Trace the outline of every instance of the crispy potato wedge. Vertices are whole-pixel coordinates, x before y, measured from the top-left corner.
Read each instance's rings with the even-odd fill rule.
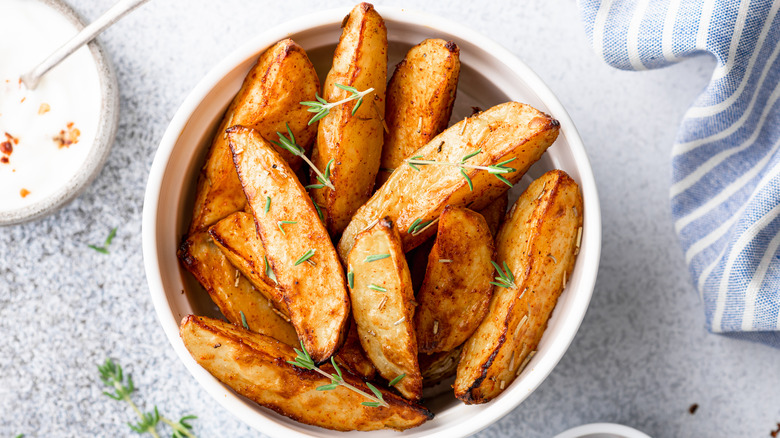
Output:
[[[582,225],[582,198],[577,184],[563,171],[555,170],[546,173],[531,184],[512,208],[496,239],[498,264],[505,264],[514,275],[514,285],[509,287],[495,286],[487,315],[477,330],[466,342],[458,368],[454,387],[456,397],[468,404],[484,403],[496,397],[520,374],[534,353],[548,321],[575,263],[579,230]]]
[[[494,251],[494,243],[486,222],[482,215],[466,208],[446,206],[440,217],[437,238],[428,259],[428,266],[423,284],[417,295],[418,306],[414,318],[419,353],[449,352],[465,342],[477,328],[486,314],[492,291],[491,285],[493,268],[491,262]]]
[[[391,217],[401,237],[404,250],[409,251],[436,233],[436,219],[447,204],[478,210],[484,208],[508,190],[508,186],[486,170],[463,169],[474,185],[472,190],[458,168],[446,165],[432,165],[418,166],[419,172],[407,164],[395,169],[389,180],[358,210],[345,230],[337,247],[342,261],[346,259],[357,235],[383,217]],[[508,102],[479,113],[450,127],[414,153],[426,159],[441,162],[458,163],[468,155],[481,151],[467,160],[468,165],[489,166],[512,160],[507,165],[516,170],[500,175],[512,183],[516,183],[528,169],[556,139],[560,126],[558,121],[528,105],[515,102]]]
[[[508,191],[505,194],[499,197],[491,204],[479,211],[479,212],[485,219],[490,230],[492,237],[495,238],[507,212],[508,202]]]
[[[361,344],[381,376],[390,381],[405,373],[405,376],[394,387],[407,399],[418,400],[422,393],[422,379],[417,360],[417,343],[413,324],[414,306],[414,295],[409,272],[398,234],[390,220],[382,219],[373,227],[359,235],[349,257],[349,271],[353,277],[351,288],[353,315],[357,324]]]
[[[315,70],[304,50],[290,39],[284,39],[264,52],[245,78],[241,88],[229,107],[216,133],[199,179],[195,205],[190,232],[208,227],[230,214],[243,209],[246,201],[235,171],[225,132],[232,125],[242,125],[252,127],[268,140],[277,140],[276,131],[286,133],[286,122],[292,131],[298,144],[308,150],[316,134],[316,125],[308,125],[310,113],[299,102],[314,99],[319,90],[319,80]],[[278,150],[294,170],[301,166],[301,159],[280,148]]]
[[[274,307],[285,315],[288,315],[287,308],[283,297],[283,293],[275,280],[266,275],[265,250],[256,229],[254,219],[251,214],[242,211],[234,213],[221,220],[210,228],[208,232],[213,242],[227,258],[252,284],[255,288],[273,303]]]
[[[298,339],[295,330],[282,314],[277,311],[267,298],[254,288],[225,257],[206,232],[198,232],[188,237],[181,245],[178,254],[182,263],[204,287],[213,301],[228,320],[233,324],[242,325],[242,311],[249,327],[253,331],[267,335],[279,341],[292,345],[298,345]]]
[[[343,345],[335,357],[338,364],[342,365],[364,380],[373,380],[376,375],[377,370],[363,349],[359,337],[357,329],[357,325],[352,318],[347,337]]]
[[[418,359],[423,379],[423,387],[429,387],[434,386],[443,380],[455,375],[462,349],[461,345],[452,350],[444,352],[429,354],[419,354]]]
[[[389,177],[393,169],[403,165],[405,159],[441,132],[447,128],[454,104],[460,70],[459,47],[453,42],[440,39],[427,39],[409,50],[404,58],[397,66],[387,86],[387,96],[385,120],[388,129],[385,133],[380,170],[377,179],[377,186],[383,184]]]
[[[330,180],[335,190],[326,187],[312,190],[313,200],[327,211],[326,218],[327,229],[334,235],[341,233],[354,213],[371,195],[380,163],[383,138],[383,125],[387,68],[387,39],[384,21],[369,3],[361,3],[354,7],[345,20],[343,31],[335,51],[332,68],[328,74],[323,89],[324,98],[331,103],[350,97],[351,93],[335,85],[353,87],[361,92],[373,87],[373,93],[366,95],[355,112],[357,101],[353,100],[335,107],[320,121],[312,161],[323,172],[330,164]],[[311,184],[318,184],[316,174],[312,173]]]
[[[330,384],[331,380],[312,370],[306,370],[288,363],[296,358],[293,348],[263,335],[250,332],[217,320],[190,315],[183,320],[180,329],[180,335],[186,347],[194,359],[211,374],[238,393],[278,413],[303,423],[340,431],[357,430],[369,431],[387,428],[402,430],[417,426],[432,418],[433,414],[424,407],[410,403],[386,389],[379,389],[390,407],[372,407],[361,405],[368,399],[342,386],[332,390],[320,391],[316,388]],[[344,372],[343,377],[346,382],[370,394],[370,389],[358,378]],[[327,373],[335,374],[334,368],[329,364],[320,367]]]
[[[229,143],[239,177],[270,265],[280,286],[291,320],[306,348],[317,363],[322,363],[335,353],[346,337],[350,306],[345,276],[334,247],[309,196],[285,160],[255,130],[235,125],[227,130]]]

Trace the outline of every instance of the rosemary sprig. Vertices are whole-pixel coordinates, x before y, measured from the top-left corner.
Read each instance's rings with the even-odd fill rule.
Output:
[[[308,260],[315,254],[316,250],[314,249],[310,249],[304,253],[294,264],[294,266],[296,266]]]
[[[301,341],[301,350],[294,349],[298,357],[293,361],[286,361],[288,363],[301,368],[314,371],[330,379],[332,383],[315,388],[319,391],[335,390],[338,386],[342,386],[357,393],[362,395],[371,401],[362,403],[363,405],[373,407],[390,407],[384,399],[381,392],[367,381],[366,384],[373,393],[373,396],[346,382],[340,369],[333,358],[331,356],[331,363],[337,374],[330,374],[317,367]]]
[[[390,254],[374,254],[376,255],[371,255],[367,257],[366,256],[365,262],[372,262],[384,259],[390,257]]]
[[[283,235],[286,235],[286,233],[283,227],[284,224],[297,224],[297,221],[292,221],[284,220],[282,221],[278,221],[277,224]]]
[[[272,268],[271,267],[267,258],[267,256],[264,256],[265,268],[265,273],[267,277],[268,277],[275,282],[274,283],[278,285],[278,281]]]
[[[251,330],[250,329],[247,322],[246,317],[243,311],[240,311],[241,322],[244,329],[249,330]]]
[[[117,233],[117,227],[114,227],[109,233],[105,241],[103,246],[99,247],[95,245],[88,245],[88,247],[100,253],[105,254],[109,254],[108,248],[112,242]]]
[[[381,286],[376,285],[372,283],[367,286],[369,289],[380,292],[387,292],[387,289]]]
[[[266,202],[264,208],[264,214],[266,214],[269,212],[271,205],[271,197],[269,196],[266,197]]]
[[[350,289],[354,289],[354,273],[353,271],[349,271],[347,275],[348,283]]]
[[[160,415],[156,405],[153,411],[143,413],[132,400],[130,396],[136,389],[130,375],[125,376],[121,367],[110,359],[106,359],[105,363],[98,366],[102,382],[112,388],[114,392],[103,391],[105,395],[115,400],[127,402],[139,417],[138,423],[127,423],[132,430],[140,434],[148,433],[155,438],[160,438],[156,428],[161,421],[173,429],[172,438],[197,438],[192,432],[192,425],[187,422],[198,417],[190,415],[184,416],[176,422]]]
[[[324,175],[319,175],[318,173],[317,179],[321,184],[312,184],[305,186],[306,190],[311,188],[316,189],[320,189],[326,187],[330,187],[328,188],[335,189],[330,180],[331,166],[335,159],[331,159],[327,164],[325,170]]]
[[[389,386],[394,386],[403,379],[406,375],[405,373],[398,376],[389,382]]]
[[[429,225],[433,222],[433,220],[425,221],[423,222],[421,218],[416,218],[410,226],[407,232],[413,236],[418,234]]]
[[[362,92],[351,86],[348,86],[336,83],[335,86],[351,93],[348,97],[339,101],[330,103],[326,100],[317,94],[315,94],[316,101],[311,101],[299,102],[303,105],[308,107],[307,111],[314,113],[316,113],[308,123],[309,125],[323,118],[329,114],[330,109],[342,104],[354,100],[358,100],[352,110],[351,115],[354,115],[363,102],[363,97],[368,94],[374,91],[374,89],[370,88]]]
[[[321,206],[312,200],[312,202],[314,205],[320,220],[324,222],[325,220],[324,216],[321,210]]]
[[[306,156],[305,151],[302,147],[296,144],[294,136],[288,124],[286,123],[287,130],[289,137],[285,137],[283,133],[277,132],[280,141],[270,141],[274,144],[296,156],[301,157],[312,169],[318,176],[318,179],[323,185],[335,190],[335,188],[329,180],[329,171],[327,176],[323,175],[310,159]],[[270,201],[269,203],[266,205],[270,205]]]
[[[473,191],[473,184],[465,169],[474,169],[487,171],[512,188],[512,183],[501,175],[517,171],[517,169],[507,166],[507,164],[515,160],[516,157],[502,162],[495,165],[483,166],[466,164],[466,161],[482,152],[481,148],[464,156],[460,161],[455,163],[430,160],[426,160],[420,155],[411,157],[406,160],[406,163],[415,170],[420,171],[418,166],[429,165],[444,165],[458,168],[461,175],[466,179],[471,191]]]
[[[498,272],[498,276],[495,277],[496,282],[490,282],[490,284],[506,288],[518,288],[514,282],[515,278],[511,271],[504,260],[503,265],[503,272],[501,266],[492,261],[490,262]]]

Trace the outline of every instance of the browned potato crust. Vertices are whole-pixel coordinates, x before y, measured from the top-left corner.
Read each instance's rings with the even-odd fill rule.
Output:
[[[217,320],[190,315],[183,320],[180,329],[182,340],[192,356],[202,367],[238,393],[278,413],[303,423],[340,431],[357,430],[369,431],[388,428],[402,430],[417,426],[432,418],[433,414],[424,407],[410,403],[386,389],[379,389],[390,407],[370,407],[362,405],[366,398],[342,386],[328,391],[317,391],[318,387],[330,384],[331,380],[313,371],[306,370],[287,363],[296,357],[293,348],[263,335],[250,332]],[[344,372],[343,377],[346,382],[366,392],[372,393],[360,379]],[[328,373],[335,374],[334,368],[329,364],[319,367]]]
[[[192,235],[182,243],[178,254],[182,263],[205,288],[212,300],[231,323],[242,325],[241,311],[243,312],[248,326],[253,331],[267,335],[282,342],[294,345],[299,343],[293,326],[281,314],[276,311],[271,303],[250,284],[226,258],[212,241],[206,232],[199,232]]]
[[[512,208],[497,237],[497,264],[505,262],[515,277],[516,287],[494,287],[488,314],[472,337],[466,342],[458,368],[454,387],[456,397],[468,404],[484,403],[496,397],[520,374],[535,351],[567,278],[572,272],[576,257],[578,231],[582,225],[582,198],[577,184],[563,171],[555,170],[546,173],[531,184]]]
[[[377,186],[383,184],[389,177],[393,169],[402,165],[404,160],[416,150],[426,144],[447,127],[455,99],[460,69],[459,48],[454,42],[440,39],[427,39],[409,50],[404,59],[397,66],[387,86],[387,96],[385,120],[388,129],[385,133],[380,169],[377,179]]]
[[[365,380],[373,380],[377,370],[364,351],[360,341],[357,329],[357,325],[351,317],[350,326],[346,340],[341,348],[335,358],[338,364],[347,368],[355,374]]]
[[[358,333],[364,349],[382,377],[390,381],[401,375],[406,374],[395,386],[404,397],[417,401],[422,395],[422,380],[417,360],[417,343],[413,326],[414,296],[409,272],[398,234],[389,220],[383,218],[373,227],[359,235],[349,257],[349,271],[353,276],[351,291],[353,314],[358,327]]]
[[[508,192],[498,198],[491,204],[479,211],[479,212],[485,219],[490,230],[492,236],[494,239],[507,212],[508,202]]]
[[[508,186],[486,170],[465,169],[473,184],[473,191],[456,167],[441,165],[419,166],[419,172],[407,164],[395,170],[388,181],[358,210],[345,230],[338,245],[339,256],[345,261],[357,235],[380,219],[387,216],[393,220],[400,234],[404,250],[409,251],[436,233],[435,221],[447,204],[478,210],[484,208],[508,190]],[[483,151],[468,160],[467,164],[485,166],[493,165],[515,158],[507,165],[517,170],[503,175],[511,183],[517,182],[531,165],[536,162],[557,137],[559,129],[558,121],[528,105],[508,101],[464,120],[447,129],[414,153],[426,159],[442,162],[458,163],[463,157],[480,149]],[[409,228],[418,220],[422,223],[432,221],[430,226],[413,233]]]
[[[334,247],[309,196],[285,160],[254,130],[238,126],[227,129],[229,143],[239,177],[270,265],[280,286],[290,317],[298,335],[315,361],[321,363],[335,353],[346,336],[350,305],[346,287],[346,279]]]
[[[440,217],[437,238],[428,259],[428,267],[423,285],[417,295],[418,307],[414,318],[419,353],[429,353],[450,351],[465,342],[477,328],[486,313],[492,290],[491,281],[493,268],[491,262],[494,250],[493,240],[485,220],[479,213],[463,208],[446,206]]]
[[[226,137],[225,130],[234,125],[242,125],[254,128],[267,140],[277,140],[276,131],[286,132],[285,122],[289,124],[297,143],[308,150],[316,134],[316,125],[307,125],[310,114],[299,102],[314,99],[319,90],[319,80],[315,70],[303,49],[290,39],[284,39],[265,51],[258,59],[257,63],[248,73],[241,88],[229,107],[214,137],[211,148],[199,178],[195,205],[190,232],[210,226],[230,214],[243,209],[246,201],[236,174]],[[301,159],[283,150],[278,150],[294,169],[300,168]]]
[[[429,354],[419,354],[418,359],[423,379],[423,386],[426,387],[434,386],[443,380],[455,375],[462,349],[462,345],[458,347],[452,350],[445,352]]]
[[[342,34],[334,55],[333,66],[327,76],[323,90],[324,98],[330,102],[336,102],[349,97],[350,93],[336,86],[336,84],[354,87],[360,92],[373,87],[374,92],[365,96],[364,100],[353,116],[354,100],[335,107],[320,121],[312,161],[323,173],[332,159],[330,179],[335,189],[326,188],[312,190],[313,200],[327,210],[326,221],[328,230],[335,235],[341,233],[356,210],[371,196],[380,162],[383,139],[383,124],[387,67],[387,39],[384,21],[369,3],[360,3],[352,9],[345,21]],[[318,185],[316,175],[312,173],[311,182]]]
[[[268,277],[265,272],[265,250],[256,229],[254,219],[251,214],[242,211],[233,213],[208,229],[213,242],[227,258],[252,284],[256,289],[272,302],[275,308],[287,316],[287,308],[283,297],[283,293],[274,280]]]

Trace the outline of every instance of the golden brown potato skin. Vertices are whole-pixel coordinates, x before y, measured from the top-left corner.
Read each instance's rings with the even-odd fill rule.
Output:
[[[332,103],[349,97],[350,93],[339,88],[335,84],[355,87],[359,92],[373,87],[374,92],[365,96],[363,102],[354,115],[352,113],[356,100],[332,108],[327,116],[320,120],[315,148],[312,154],[313,163],[324,172],[329,161],[333,160],[330,179],[335,189],[326,188],[312,190],[313,200],[327,210],[326,219],[327,228],[334,235],[340,234],[356,210],[371,196],[380,162],[383,139],[383,124],[387,70],[387,39],[384,21],[369,3],[360,3],[352,9],[345,22],[342,34],[334,55],[333,66],[328,74],[323,88],[324,98]],[[312,173],[311,184],[317,184],[316,175]]]
[[[422,396],[422,379],[417,360],[417,343],[413,324],[414,306],[414,293],[408,268],[398,234],[389,220],[383,218],[373,227],[359,235],[349,257],[348,269],[354,276],[351,292],[353,315],[357,324],[361,344],[381,376],[390,381],[401,375],[406,375],[395,387],[406,399],[417,400]],[[371,261],[367,257],[386,254],[390,256],[379,260]],[[386,289],[382,291],[371,289],[370,284]]]
[[[492,237],[495,238],[507,212],[508,202],[508,191],[506,193],[499,197],[491,204],[479,211],[479,212],[485,219],[490,230]]]
[[[477,210],[484,208],[508,190],[509,186],[484,170],[470,169],[466,171],[473,183],[473,192],[457,168],[443,165],[432,165],[420,166],[420,172],[408,165],[404,165],[395,170],[388,181],[358,210],[345,230],[338,244],[339,257],[344,261],[348,255],[356,235],[381,218],[388,216],[393,220],[401,237],[404,250],[409,251],[436,233],[435,224],[415,234],[409,232],[410,227],[418,218],[423,222],[435,220],[447,204]],[[508,101],[466,119],[450,127],[416,152],[424,158],[445,162],[457,163],[465,156],[481,148],[482,152],[468,160],[467,164],[484,166],[493,165],[514,158],[508,165],[516,170],[503,176],[512,183],[516,183],[531,165],[536,162],[557,137],[560,125],[558,121],[528,105]]]
[[[388,129],[385,133],[380,169],[377,179],[377,186],[381,186],[389,177],[393,169],[402,165],[405,159],[445,129],[449,123],[455,99],[460,70],[459,49],[455,42],[439,39],[426,39],[408,51],[403,61],[398,64],[388,84],[385,120]]]
[[[264,334],[291,345],[298,345],[298,340],[294,327],[280,314],[275,312],[272,304],[250,284],[226,258],[212,241],[206,232],[199,232],[192,235],[183,242],[178,253],[181,262],[205,288],[212,300],[231,323],[242,325],[241,312],[245,315],[247,324],[252,331]]]
[[[564,285],[574,266],[578,231],[582,224],[582,198],[577,184],[563,171],[555,170],[546,173],[531,184],[512,208],[496,239],[498,264],[506,263],[515,277],[516,288],[494,287],[488,313],[483,322],[465,345],[458,368],[454,387],[456,397],[468,404],[484,403],[494,398],[509,386],[526,365],[531,353],[535,351]]]
[[[469,338],[485,316],[492,291],[490,283],[493,279],[491,262],[494,250],[494,243],[485,219],[480,214],[465,208],[446,206],[440,217],[437,238],[428,259],[428,266],[423,284],[417,295],[418,307],[415,314],[415,323],[419,353],[430,353],[451,351]]]
[[[289,124],[298,144],[308,150],[316,134],[316,125],[307,125],[311,115],[299,102],[314,99],[319,90],[319,80],[315,70],[304,50],[291,39],[284,39],[265,51],[247,75],[240,90],[233,100],[218,128],[199,178],[193,217],[190,229],[191,233],[209,226],[232,213],[243,209],[246,201],[235,171],[225,132],[232,125],[242,125],[252,127],[268,140],[277,140],[276,131],[286,133],[285,122]],[[301,159],[281,149],[279,151],[295,170],[301,166]]]
[[[281,289],[292,322],[310,354],[317,363],[322,363],[335,353],[346,337],[350,306],[344,273],[329,235],[325,229],[309,196],[286,161],[254,130],[238,126],[227,129],[229,143],[237,171],[267,257]],[[315,251],[310,259],[296,264],[307,251]],[[265,211],[268,196],[271,200],[270,207]],[[296,223],[282,224],[282,220]]]
[[[256,229],[254,219],[251,214],[242,211],[229,215],[208,229],[213,242],[227,258],[252,284],[255,288],[273,303],[274,307],[287,316],[287,308],[283,297],[283,293],[276,283],[265,274],[265,250]]]
[[[286,362],[296,358],[293,348],[263,335],[250,332],[217,320],[190,315],[182,321],[180,329],[181,338],[192,356],[202,367],[238,393],[278,413],[303,423],[340,431],[389,429],[403,430],[417,426],[434,417],[432,413],[422,406],[411,404],[388,390],[379,388],[390,407],[370,407],[361,405],[368,399],[342,386],[330,391],[317,391],[316,388],[331,383],[329,379],[313,371],[302,369]],[[367,392],[372,393],[361,380],[347,373],[342,374],[346,382]],[[329,364],[319,367],[328,373],[335,374],[334,368]]]
[[[351,317],[349,330],[345,341],[335,357],[337,363],[347,368],[355,374],[365,380],[373,380],[376,375],[377,370],[363,349],[359,337],[357,329],[357,325]]]

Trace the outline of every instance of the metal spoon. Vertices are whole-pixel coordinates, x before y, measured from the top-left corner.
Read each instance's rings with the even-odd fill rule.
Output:
[[[91,41],[104,30],[116,22],[127,14],[150,0],[120,0],[96,20],[85,27],[76,35],[70,40],[50,55],[42,62],[34,68],[19,77],[28,89],[32,89],[36,88],[41,77],[83,45]]]

